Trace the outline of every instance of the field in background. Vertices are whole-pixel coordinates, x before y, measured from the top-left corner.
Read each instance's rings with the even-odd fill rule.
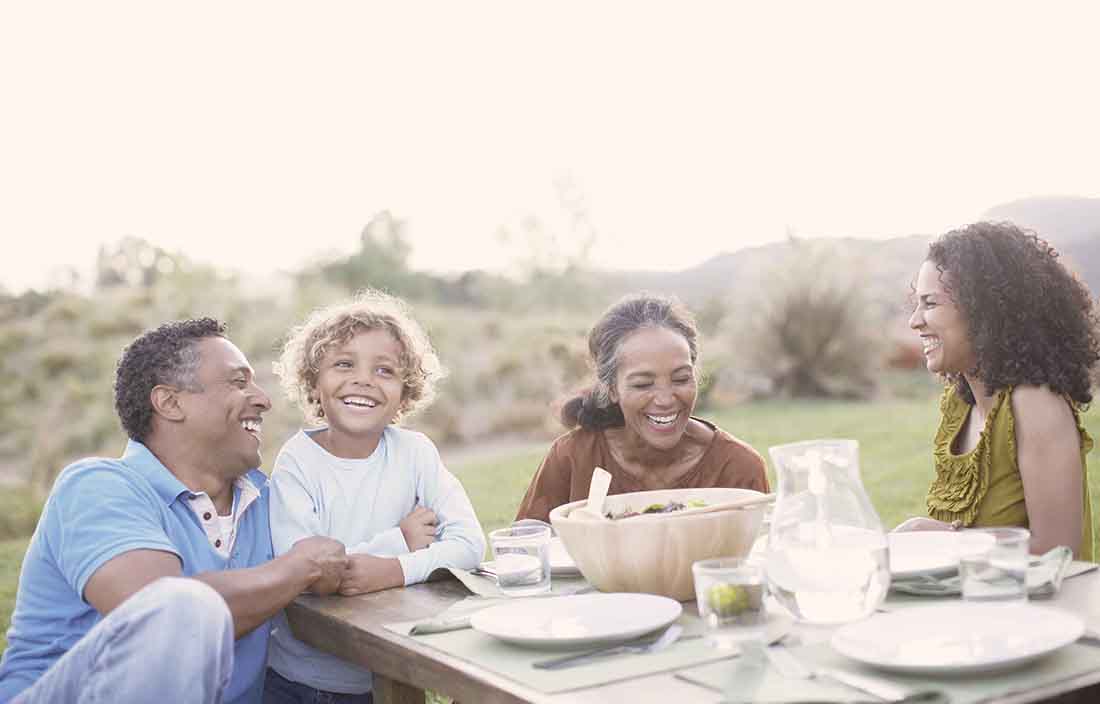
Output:
[[[756,448],[767,457],[768,446],[817,437],[842,437],[858,439],[861,447],[861,470],[865,486],[886,528],[891,528],[908,516],[924,514],[924,493],[933,474],[930,448],[938,413],[935,397],[919,386],[911,397],[865,403],[834,401],[758,401],[711,414],[707,417]],[[451,468],[464,483],[486,532],[511,522],[520,499],[549,443],[540,443],[486,456],[465,450]],[[2,634],[6,632],[26,538],[0,541],[0,652],[6,644]],[[1091,458],[1091,493],[1095,504],[1100,507],[1100,461],[1095,450]],[[1094,406],[1086,416],[1086,424],[1092,437],[1100,439],[1100,410]]]
[[[905,398],[866,403],[835,401],[758,401],[713,414],[707,418],[754,447],[769,461],[769,477],[774,485],[774,476],[767,453],[768,446],[818,437],[856,438],[860,443],[861,474],[869,495],[886,528],[892,528],[907,517],[926,514],[924,503],[925,492],[933,476],[931,445],[938,419],[938,407],[935,396],[922,395],[917,398]],[[514,517],[517,505],[547,446],[542,444],[485,460],[474,460],[452,467],[465,486],[486,531],[508,524]],[[1090,486],[1094,504],[1100,507],[1100,461],[1095,450],[1090,457]],[[1100,410],[1094,406],[1086,415],[1086,425],[1093,438],[1100,438]]]
[[[769,461],[769,476],[774,487],[774,477],[766,451],[769,446],[815,437],[845,437],[859,440],[861,448],[861,470],[869,492],[885,523],[890,526],[922,509],[924,492],[932,476],[930,440],[935,430],[937,407],[933,397],[863,403],[832,401],[758,401],[707,416],[709,420],[753,446]],[[518,502],[549,445],[540,443],[528,449],[452,467],[465,486],[487,531],[505,525],[513,520]]]
[[[931,443],[938,419],[936,396],[923,394],[913,398],[899,398],[868,403],[836,401],[758,401],[708,415],[709,419],[756,448],[769,460],[769,476],[775,482],[767,452],[769,446],[816,437],[856,438],[860,443],[861,473],[868,492],[885,526],[891,528],[909,516],[924,514],[924,495],[932,477]],[[451,467],[464,483],[486,531],[508,524],[514,517],[516,506],[548,445],[537,445],[484,459],[473,459]],[[1094,501],[1100,505],[1100,463],[1094,450],[1091,460],[1090,486]],[[1093,438],[1100,438],[1100,410],[1094,406],[1086,415],[1086,425]]]

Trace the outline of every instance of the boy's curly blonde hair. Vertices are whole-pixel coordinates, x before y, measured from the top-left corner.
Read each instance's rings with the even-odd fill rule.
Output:
[[[327,307],[313,312],[305,323],[292,329],[279,360],[273,366],[287,397],[302,409],[309,424],[319,424],[323,417],[320,401],[315,392],[322,358],[331,347],[346,344],[358,333],[382,328],[391,333],[401,346],[400,373],[403,383],[402,397],[394,421],[406,418],[426,408],[435,397],[435,384],[446,375],[425,331],[411,316],[405,303],[401,299],[373,289],[365,289],[349,301]]]

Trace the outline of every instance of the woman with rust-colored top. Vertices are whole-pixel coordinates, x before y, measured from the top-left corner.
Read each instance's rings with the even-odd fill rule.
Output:
[[[645,295],[628,297],[608,309],[589,334],[589,351],[596,370],[595,385],[565,402],[560,417],[565,426],[574,430],[556,440],[532,481],[518,510],[517,519],[534,518],[546,521],[552,508],[587,496],[594,468],[599,465],[611,474],[610,494],[659,489],[706,487],[734,487],[768,491],[764,460],[754,449],[710,423],[692,416],[697,396],[697,332],[691,314],[672,299]]]

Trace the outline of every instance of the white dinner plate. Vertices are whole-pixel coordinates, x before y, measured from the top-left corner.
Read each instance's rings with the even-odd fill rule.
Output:
[[[552,576],[576,576],[581,574],[575,562],[566,550],[560,537],[554,537],[550,539],[549,548],[549,559]]]
[[[681,603],[667,597],[635,593],[598,593],[522,600],[491,607],[475,612],[471,618],[471,626],[476,630],[510,643],[536,648],[558,648],[626,640],[652,632],[675,621],[682,612]]]
[[[954,602],[946,604],[913,607],[883,614],[839,628],[831,640],[833,649],[848,657],[879,668],[914,674],[961,674],[996,671],[1018,666],[1052,652],[1077,640],[1084,633],[1084,625],[1080,618],[1066,611],[1023,603],[1011,604]]]
[[[888,533],[890,571],[893,579],[905,579],[924,575],[935,576],[948,575],[957,571],[959,556],[959,538],[962,533],[947,531],[905,531]],[[983,536],[992,543],[992,536]]]

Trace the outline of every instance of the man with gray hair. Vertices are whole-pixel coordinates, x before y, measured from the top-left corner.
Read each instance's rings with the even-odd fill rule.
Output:
[[[337,591],[347,560],[343,544],[324,537],[301,539],[287,554],[272,560],[266,475],[259,471],[262,417],[271,407],[243,353],[224,336],[224,324],[209,318],[167,323],[138,337],[123,352],[116,373],[115,406],[129,441],[120,459],[91,458],[74,463],[59,474],[24,559],[8,642],[0,668],[0,702],[36,703],[110,700],[111,704],[163,701],[260,703],[271,617],[305,589],[321,594]]]

